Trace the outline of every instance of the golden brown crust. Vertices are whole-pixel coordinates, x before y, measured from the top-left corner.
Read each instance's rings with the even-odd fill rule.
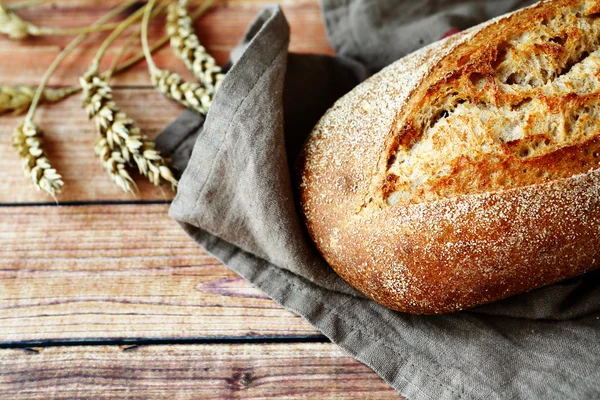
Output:
[[[498,68],[498,52],[515,31],[532,29],[531,21],[552,21],[567,10],[594,19],[598,1],[554,0],[498,19],[445,40],[406,57],[373,77],[336,103],[318,123],[306,144],[301,171],[301,203],[310,234],[329,264],[348,282],[380,303],[397,310],[428,314],[450,312],[489,302],[577,275],[600,267],[600,209],[599,130],[587,136],[554,141],[535,157],[519,157],[519,140],[503,144],[499,157],[478,159],[459,154],[454,158],[442,153],[446,175],[436,176],[435,184],[423,185],[391,206],[388,197],[403,187],[395,156],[401,148],[409,148],[429,133],[416,122],[424,109],[442,96],[444,87],[459,86],[458,80],[473,73],[484,75],[493,82],[505,72],[484,70],[494,64]],[[565,63],[581,63],[581,54],[570,61],[566,50],[551,46],[544,50],[557,63],[556,75],[564,75]],[[588,87],[593,93],[578,94],[576,101],[598,112],[597,93]],[[493,90],[491,83],[480,96],[493,94],[492,107],[500,107],[497,99],[508,94]],[[531,81],[524,85],[529,97],[545,95]],[[456,127],[446,129],[443,135],[460,135]],[[541,87],[556,80],[556,76],[546,76],[547,82],[537,82]],[[591,128],[600,121],[594,114],[588,118]],[[561,99],[561,110],[571,97],[566,93]],[[464,55],[474,55],[479,64],[467,61]],[[596,29],[594,20],[580,29]],[[532,139],[547,132],[533,132]],[[419,167],[430,177],[432,171]],[[413,157],[425,155],[420,149]],[[522,97],[510,101],[524,101]]]

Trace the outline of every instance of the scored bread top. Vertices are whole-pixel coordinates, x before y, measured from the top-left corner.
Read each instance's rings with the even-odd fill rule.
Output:
[[[381,71],[338,101],[320,120],[306,143],[301,164],[301,203],[309,233],[330,265],[353,286],[390,308],[416,313],[438,313],[458,310],[519,293],[596,268],[600,263],[595,248],[600,248],[600,144],[600,110],[598,97],[600,93],[600,1],[553,0],[496,19],[418,51]]]
[[[479,47],[463,46],[440,62],[414,93],[394,125],[387,161],[383,195],[390,205],[409,201],[416,202],[523,186],[582,173],[596,167],[600,159],[600,143],[595,139],[600,130],[600,23],[598,2],[574,1],[555,1],[551,6],[530,8],[510,17],[503,23],[491,25],[476,36]]]

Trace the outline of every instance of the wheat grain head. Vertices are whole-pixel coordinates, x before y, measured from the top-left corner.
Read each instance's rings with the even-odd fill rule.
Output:
[[[92,71],[79,79],[83,90],[83,104],[90,118],[94,118],[100,137],[96,145],[96,154],[101,158],[104,167],[114,181],[126,192],[132,192],[133,180],[127,171],[126,166],[135,164],[142,175],[146,176],[152,184],[159,185],[164,182],[169,182],[174,189],[178,184],[165,160],[155,148],[154,142],[142,133],[135,121],[122,112],[112,98],[112,90],[105,78]]]
[[[163,69],[151,67],[150,70],[152,84],[166,97],[178,102],[188,108],[196,111],[202,114],[206,114],[212,101],[212,90],[204,86],[198,84],[185,81],[179,74]]]
[[[0,85],[0,115],[11,113],[16,115],[25,113],[29,108],[35,94],[36,88],[31,86],[25,85],[10,86]],[[65,98],[78,91],[79,87],[64,87],[66,88],[50,89],[45,89],[42,94],[40,102],[49,103],[57,102]]]
[[[152,84],[165,96],[170,99],[178,102],[188,108],[196,111],[202,114],[206,114],[211,103],[214,90],[203,85],[187,82],[178,74],[170,71],[158,68],[153,61],[148,42],[148,28],[149,18],[156,0],[149,0],[144,9],[144,15],[141,26],[141,35],[142,47],[144,51],[147,62]]]
[[[180,1],[169,5],[166,26],[167,34],[170,38],[170,43],[175,53],[193,73],[200,82],[209,90],[213,92],[217,89],[224,77],[221,68],[217,65],[215,60],[206,50],[201,44],[199,39],[194,30],[193,21],[189,14],[186,6],[188,1]]]
[[[4,4],[0,3],[0,33],[6,34],[10,39],[21,39],[31,35],[35,35],[40,33],[39,28],[32,24],[24,20],[7,8]]]
[[[105,137],[100,136],[95,145],[95,153],[100,159],[105,170],[113,181],[125,192],[132,193],[136,187],[135,183],[127,170],[127,161],[120,151],[111,149]]]
[[[26,119],[13,131],[13,144],[17,149],[22,160],[22,164],[26,177],[30,178],[33,184],[38,190],[42,190],[54,198],[56,198],[56,194],[62,192],[63,183],[61,175],[52,167],[45,153],[43,142],[43,132],[30,120]]]

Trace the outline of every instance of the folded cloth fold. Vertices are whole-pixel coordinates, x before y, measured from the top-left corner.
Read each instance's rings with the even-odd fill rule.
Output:
[[[368,76],[367,70],[374,70],[422,43],[399,45],[400,38],[385,48],[386,35],[367,44],[379,43],[378,54],[388,54],[365,66],[351,58],[288,54],[289,27],[279,7],[273,6],[264,10],[251,25],[241,44],[232,53],[233,65],[222,84],[205,121],[201,116],[187,111],[158,137],[159,148],[184,171],[169,213],[202,247],[287,309],[297,313],[352,355],[369,366],[408,399],[486,398],[600,398],[600,271],[472,310],[444,316],[414,316],[391,311],[364,297],[335,274],[318,253],[307,235],[295,201],[296,180],[293,164],[304,140],[317,120],[334,101]],[[360,4],[387,4],[378,11],[384,14],[392,2],[359,0],[354,2],[341,0],[324,3],[325,17],[333,44],[338,43],[344,16],[359,19]],[[439,6],[446,16],[453,16],[451,4],[455,4],[461,15],[469,13],[459,3],[471,4],[471,9],[482,9],[480,17],[489,16],[491,3],[502,3],[504,7],[495,6],[494,11],[506,11],[522,2],[517,1],[441,2],[425,1],[428,7]],[[346,54],[360,61],[368,59],[374,50],[366,49],[357,57],[358,50],[339,44]],[[430,41],[450,30],[457,19],[444,17],[447,22],[424,40]],[[359,31],[373,22],[375,13],[352,29]],[[430,23],[412,21],[421,30]]]

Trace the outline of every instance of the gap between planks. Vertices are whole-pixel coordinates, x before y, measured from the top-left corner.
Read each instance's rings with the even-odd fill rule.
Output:
[[[298,336],[293,335],[259,336],[246,336],[240,337],[226,336],[174,339],[170,338],[158,339],[139,338],[129,337],[125,338],[101,339],[45,340],[22,341],[12,342],[0,342],[0,349],[27,349],[33,351],[37,348],[58,347],[89,346],[124,346],[129,348],[141,346],[156,345],[206,345],[210,344],[217,345],[260,344],[277,344],[290,343],[294,344],[305,343],[330,343],[330,341],[326,336],[319,334]]]

